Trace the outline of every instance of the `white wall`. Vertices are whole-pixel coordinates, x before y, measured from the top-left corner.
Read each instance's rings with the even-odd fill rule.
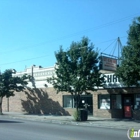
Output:
[[[52,87],[52,85],[48,83],[47,82],[47,78],[52,77],[53,74],[54,76],[55,72],[54,66],[52,67],[43,68],[39,66],[32,66],[29,68],[24,69],[26,70],[19,72],[15,72],[17,73],[12,75],[14,76],[18,76],[21,77],[22,75],[27,74],[33,76],[34,81],[33,81],[35,86],[33,86],[32,82],[28,81],[28,85],[27,86],[31,88],[37,87],[35,88],[42,88],[46,86],[44,86],[45,84],[49,87]]]

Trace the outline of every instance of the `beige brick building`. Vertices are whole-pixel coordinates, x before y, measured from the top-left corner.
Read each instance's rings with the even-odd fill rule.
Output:
[[[23,92],[17,93],[16,92],[14,97],[10,97],[9,99],[4,98],[3,103],[3,111],[18,112],[24,112],[32,114],[42,114],[65,115],[72,115],[75,109],[75,104],[74,99],[72,95],[68,93],[60,93],[56,94],[56,92],[52,86],[46,82],[46,78],[51,77],[54,73],[55,75],[54,67],[43,68],[41,67],[32,66],[31,68],[24,69],[26,70],[22,72],[17,72],[15,76],[22,76],[23,74],[27,74],[32,76],[33,77],[33,81],[28,83],[28,87],[31,87]],[[106,83],[103,90],[103,88],[96,89],[98,90],[93,92],[92,93],[91,91],[89,95],[81,95],[80,107],[83,108],[87,108],[89,114],[97,117],[118,118],[140,118],[140,88],[133,87],[129,88],[123,86],[119,81],[117,77],[115,77],[113,73],[106,73]],[[48,86],[47,88],[43,85],[47,84]]]

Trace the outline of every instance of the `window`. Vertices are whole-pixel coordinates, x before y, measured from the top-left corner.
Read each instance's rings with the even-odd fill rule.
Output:
[[[110,95],[108,94],[104,94],[106,95],[98,95],[98,108],[101,109],[110,109]]]
[[[135,98],[135,102],[134,109],[139,110],[140,110],[140,94],[136,94]]]
[[[72,95],[64,95],[63,98],[63,107],[68,108],[74,108],[74,99]]]
[[[122,102],[121,95],[111,95],[111,105],[112,109],[122,109]]]

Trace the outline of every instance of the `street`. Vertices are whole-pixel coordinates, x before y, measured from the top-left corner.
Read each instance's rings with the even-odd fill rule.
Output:
[[[1,116],[0,121],[0,140],[119,140],[128,140],[127,135],[127,130],[113,129],[96,127],[82,126],[59,124],[55,124],[43,122],[35,121],[24,120],[20,120],[9,118],[2,118]]]

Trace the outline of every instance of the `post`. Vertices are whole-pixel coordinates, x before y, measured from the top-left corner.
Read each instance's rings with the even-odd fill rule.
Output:
[[[7,99],[7,112],[9,112],[9,96]]]
[[[0,115],[2,115],[2,101],[3,97],[0,97]]]

